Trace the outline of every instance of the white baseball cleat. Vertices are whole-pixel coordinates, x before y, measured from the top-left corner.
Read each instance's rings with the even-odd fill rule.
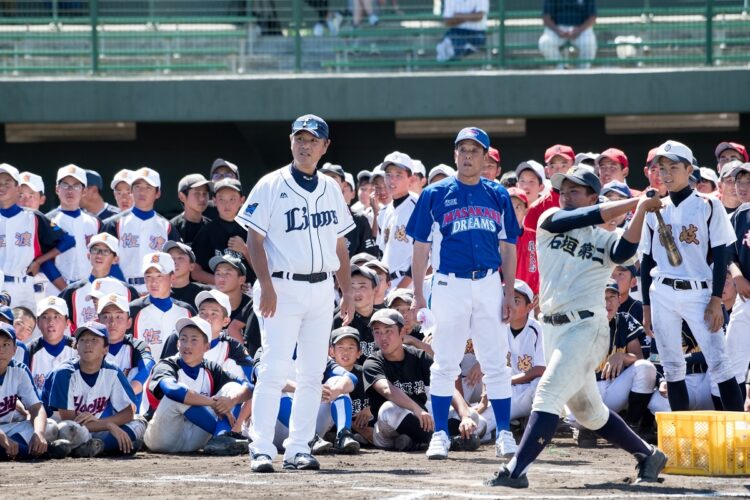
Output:
[[[503,457],[512,456],[516,453],[517,445],[512,433],[508,430],[501,430],[499,433],[495,443],[495,447],[496,457]]]
[[[450,439],[445,431],[437,431],[439,432],[434,432],[426,452],[427,458],[433,460],[439,460],[447,458],[450,447]]]

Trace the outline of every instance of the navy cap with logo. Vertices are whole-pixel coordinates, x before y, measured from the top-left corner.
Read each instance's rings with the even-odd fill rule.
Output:
[[[481,145],[485,151],[489,149],[490,145],[490,139],[487,133],[483,130],[479,128],[475,127],[468,127],[459,131],[454,143],[456,145],[463,140],[471,140]]]
[[[87,187],[96,186],[100,192],[103,188],[103,180],[100,174],[95,171],[86,169]]]
[[[618,294],[619,294],[619,286],[616,280],[611,279],[609,280],[608,280],[605,286],[605,291],[612,291]]]
[[[348,326],[344,326],[331,331],[331,344],[334,345],[344,338],[350,338],[354,339],[359,344],[360,338],[358,330],[352,327]]]
[[[328,173],[332,173],[338,176],[341,180],[345,180],[345,172],[342,166],[334,164],[329,163],[325,163],[319,170],[320,173],[324,174]]]
[[[247,271],[245,266],[240,259],[230,255],[221,255],[212,257],[209,261],[209,266],[212,272],[215,272],[216,267],[221,264],[227,264],[237,269],[241,274],[241,275],[245,275]]]
[[[371,326],[375,323],[381,323],[390,326],[398,324],[402,326],[406,323],[403,317],[397,310],[385,308],[377,310],[372,316],[368,324]]]
[[[14,327],[10,324],[4,323],[0,323],[0,334],[3,334],[9,337],[12,341],[16,342],[16,333]]]
[[[550,181],[552,185],[555,189],[560,190],[564,180],[568,180],[576,184],[589,187],[598,195],[601,191],[601,183],[599,179],[590,167],[582,166],[574,166],[565,173],[558,173],[553,175]]]
[[[329,135],[329,131],[327,123],[321,118],[315,115],[308,114],[299,117],[292,123],[292,135],[294,135],[301,131],[306,131],[318,138],[327,139]]]
[[[107,343],[109,342],[109,333],[105,325],[95,321],[88,321],[82,325],[77,328],[74,333],[74,337],[77,339],[82,333],[89,332],[97,336],[104,338]]]
[[[9,306],[5,305],[1,305],[0,308],[0,317],[5,318],[8,322],[12,323],[14,320],[14,315],[11,308]]]
[[[196,259],[195,255],[191,247],[185,243],[169,240],[164,244],[161,251],[168,254],[169,250],[177,248],[189,257],[191,263],[195,263]]]

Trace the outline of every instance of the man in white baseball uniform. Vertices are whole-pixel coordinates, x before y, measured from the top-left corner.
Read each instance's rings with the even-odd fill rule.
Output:
[[[340,307],[344,325],[349,323],[354,313],[350,279],[349,258],[344,235],[355,226],[339,187],[334,180],[315,171],[317,164],[330,145],[328,125],[323,119],[314,115],[303,115],[293,122],[290,138],[293,162],[265,176],[257,183],[235,220],[248,230],[248,245],[252,266],[258,277],[253,289],[254,306],[260,322],[263,353],[253,400],[254,429],[251,446],[251,469],[256,472],[272,472],[276,448],[273,441],[281,391],[289,375],[290,361],[296,348],[297,357],[295,362],[297,388],[292,410],[289,437],[285,440],[284,469],[319,469],[319,463],[310,453],[309,441],[314,437],[317,411],[322,391],[321,381],[327,359],[327,351],[333,314],[335,293],[332,276],[335,271],[342,296]]]
[[[667,383],[670,406],[674,412],[689,409],[689,396],[685,382],[686,364],[682,348],[682,320],[687,322],[705,357],[712,381],[718,385],[723,410],[742,411],[743,402],[723,333],[724,315],[722,308],[722,296],[730,257],[728,246],[737,241],[730,219],[718,199],[694,191],[689,184],[689,177],[693,170],[693,153],[685,144],[669,140],[656,150],[654,161],[658,166],[669,194],[664,200],[663,218],[682,257],[682,263],[670,263],[664,241],[660,235],[656,216],[651,214],[646,219],[641,240],[642,263],[640,275],[643,304],[644,328],[648,334],[653,323],[654,336]]]
[[[667,461],[666,455],[637,436],[617,414],[606,407],[597,386],[595,369],[606,354],[609,341],[609,328],[602,290],[616,264],[631,261],[636,253],[646,211],[656,209],[662,205],[658,197],[627,200],[597,204],[601,186],[599,179],[588,167],[580,166],[552,176],[552,186],[560,192],[560,208],[549,209],[540,216],[537,233],[540,279],[540,306],[544,328],[544,349],[547,366],[538,386],[528,423],[517,452],[507,465],[502,466],[497,474],[486,481],[485,485],[527,489],[529,484],[526,473],[532,463],[552,439],[565,406],[571,410],[578,423],[633,455],[638,462],[638,482],[655,482]],[[602,229],[600,225],[634,209],[636,211],[629,227],[622,235]]]

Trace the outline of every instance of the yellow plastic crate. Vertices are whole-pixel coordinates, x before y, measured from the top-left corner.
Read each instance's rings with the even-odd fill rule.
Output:
[[[664,472],[674,474],[743,476],[750,475],[750,414],[741,412],[694,411],[692,412],[656,412],[656,418],[658,429],[658,447],[668,455],[669,459]]]

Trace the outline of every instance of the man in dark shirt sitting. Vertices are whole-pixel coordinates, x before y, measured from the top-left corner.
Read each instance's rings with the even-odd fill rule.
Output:
[[[545,29],[539,40],[539,49],[545,59],[558,63],[557,68],[561,69],[565,66],[561,62],[560,48],[568,42],[574,46],[579,52],[580,67],[588,68],[596,55],[597,45],[596,39],[593,29],[596,19],[596,9],[595,0],[544,0],[543,19]]]

